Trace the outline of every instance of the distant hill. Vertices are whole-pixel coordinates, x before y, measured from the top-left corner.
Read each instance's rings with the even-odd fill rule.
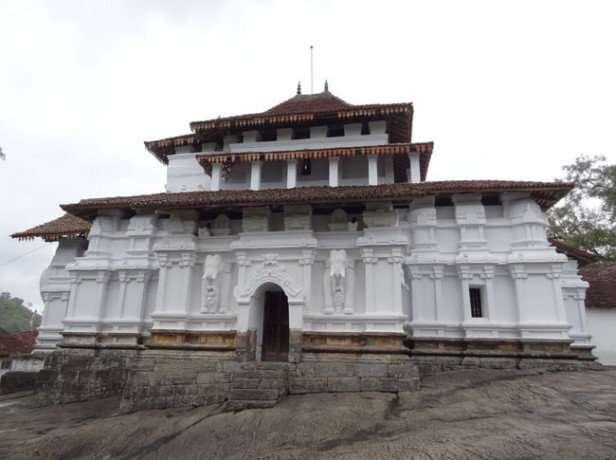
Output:
[[[23,305],[23,300],[19,298],[13,297],[7,292],[2,292],[0,295],[0,327],[12,334],[30,330],[30,320],[33,312]],[[35,318],[35,327],[38,327],[41,323],[42,316],[37,314]]]

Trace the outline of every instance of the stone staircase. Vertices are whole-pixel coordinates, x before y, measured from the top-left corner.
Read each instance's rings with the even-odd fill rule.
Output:
[[[289,363],[283,362],[244,362],[240,368],[231,375],[230,382],[230,390],[225,408],[228,412],[252,408],[271,408],[283,397],[288,393],[288,379]]]

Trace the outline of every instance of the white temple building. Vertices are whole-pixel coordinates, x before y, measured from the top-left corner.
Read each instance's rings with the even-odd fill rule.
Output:
[[[298,363],[315,354],[408,354],[412,357],[466,357],[591,360],[591,339],[586,327],[584,293],[587,286],[570,262],[547,242],[545,212],[568,192],[572,184],[484,180],[427,182],[433,142],[412,142],[412,103],[352,105],[326,90],[314,95],[299,94],[265,112],[190,123],[191,134],[145,143],[147,150],[167,167],[166,191],[150,195],[89,199],[61,206],[66,216],[13,236],[19,238],[39,237],[59,243],[56,255],[40,280],[45,309],[36,349],[42,351],[61,349],[163,350],[200,350],[237,357],[239,361],[282,361]]]

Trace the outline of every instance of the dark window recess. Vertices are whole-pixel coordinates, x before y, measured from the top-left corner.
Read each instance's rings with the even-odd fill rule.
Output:
[[[328,128],[327,133],[327,137],[343,137],[344,135],[344,126],[342,125],[329,125]]]
[[[309,139],[310,137],[310,129],[306,127],[302,128],[294,128],[293,133],[293,139]]]
[[[450,196],[445,197],[441,196],[437,196],[435,200],[435,207],[442,207],[453,206],[453,202]]]
[[[485,206],[495,206],[500,205],[502,204],[499,195],[484,195],[481,200],[482,204]]]
[[[272,141],[276,141],[277,139],[277,132],[274,128],[269,130],[263,130],[259,131],[260,137],[260,141],[263,142]]]
[[[481,292],[481,288],[469,288],[470,300],[471,312],[471,316],[474,318],[483,317],[482,311]]]
[[[304,158],[302,161],[301,174],[304,175],[310,175],[311,173],[311,159],[309,158]]]
[[[368,122],[363,122],[362,124],[361,135],[369,135],[370,133],[370,128]]]

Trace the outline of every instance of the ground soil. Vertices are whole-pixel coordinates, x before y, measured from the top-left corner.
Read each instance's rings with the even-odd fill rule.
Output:
[[[0,458],[169,459],[425,459],[513,458],[518,459],[616,459],[616,368],[602,371],[564,372],[470,370],[445,373],[423,379],[421,391],[397,395],[377,393],[318,394],[288,397],[271,409],[247,410],[235,413],[224,412],[220,406],[135,412],[131,414],[118,414],[118,401],[113,399],[41,408],[33,407],[30,395],[3,396],[0,402]]]

